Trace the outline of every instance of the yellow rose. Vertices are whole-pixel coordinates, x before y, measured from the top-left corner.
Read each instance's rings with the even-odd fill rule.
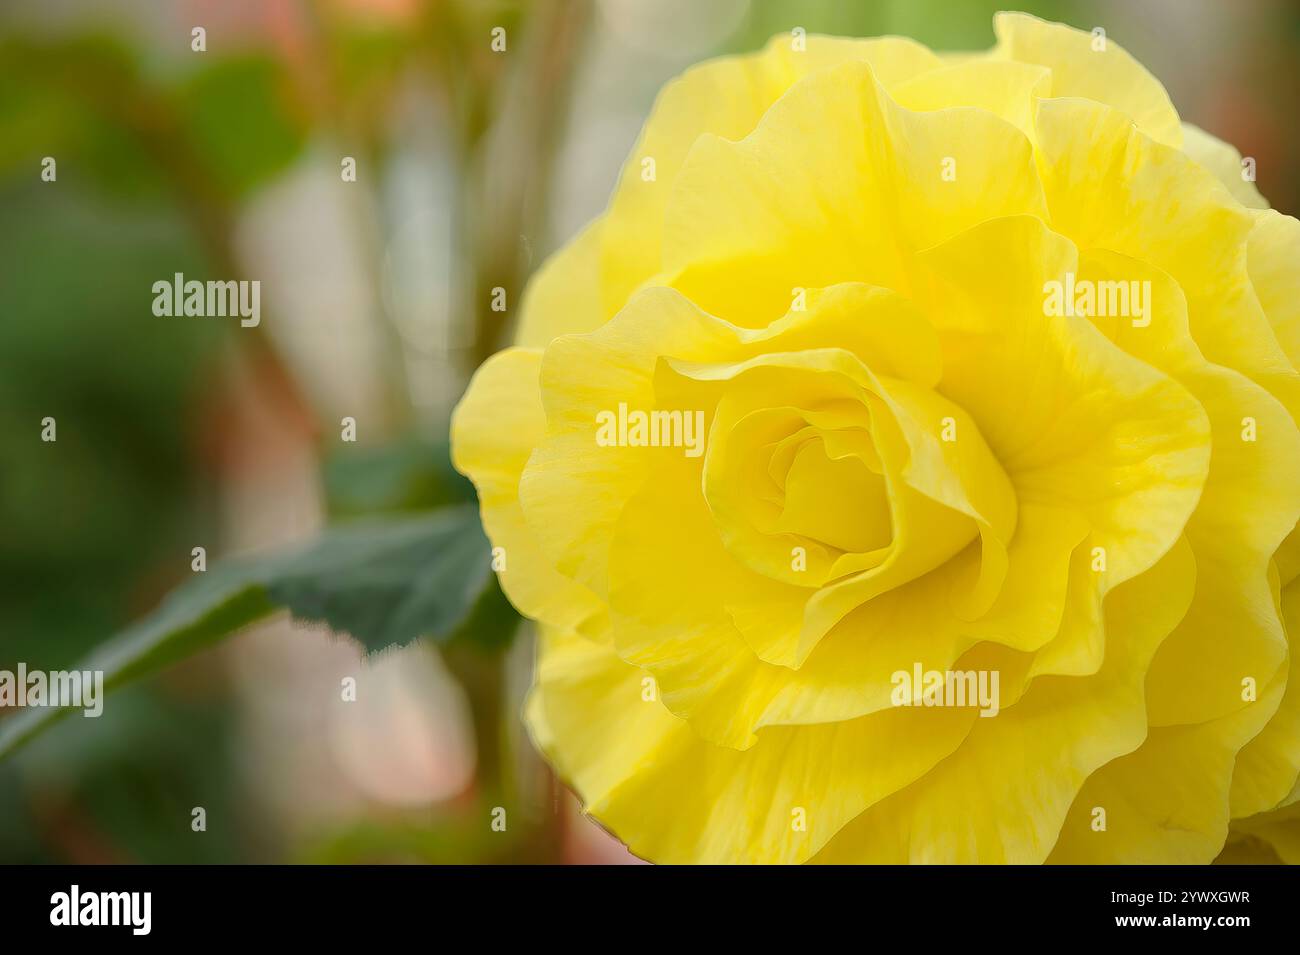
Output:
[[[485,529],[506,560],[500,581],[515,606],[541,624],[537,673],[526,716],[534,738],[592,815],[641,856],[661,862],[1210,862],[1240,818],[1239,838],[1295,855],[1300,816],[1300,690],[1288,685],[1300,604],[1300,549],[1290,537],[1300,513],[1300,222],[1267,210],[1230,147],[1181,123],[1162,86],[1113,41],[1013,13],[996,18],[997,45],[987,53],[940,56],[909,40],[777,37],[760,53],[704,62],[664,88],[606,212],[541,268],[526,294],[517,344],[481,367],[452,421],[456,463],[478,487]]]

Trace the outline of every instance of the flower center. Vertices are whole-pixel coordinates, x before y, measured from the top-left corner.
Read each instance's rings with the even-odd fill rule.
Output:
[[[782,509],[773,524],[774,531],[809,539],[839,552],[864,553],[887,548],[893,539],[888,487],[869,434],[864,431],[836,443],[833,449],[815,428],[807,427],[772,446],[772,456],[768,470],[783,492]],[[864,445],[870,455],[861,453]]]

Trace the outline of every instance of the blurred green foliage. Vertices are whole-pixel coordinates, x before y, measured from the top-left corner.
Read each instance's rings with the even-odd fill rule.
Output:
[[[27,750],[10,762],[0,763],[0,860],[7,863],[37,863],[50,861],[171,863],[273,861],[278,851],[274,834],[265,832],[250,811],[249,798],[229,769],[235,759],[230,713],[219,697],[197,702],[146,687],[135,687],[118,694],[99,720],[75,718],[55,727],[39,746]],[[202,805],[219,837],[191,832],[191,809]]]
[[[377,447],[363,448],[334,454],[326,460],[324,467],[326,504],[331,516],[345,518],[365,514],[424,511],[459,503],[471,503],[476,499],[472,484],[451,465],[448,441],[429,441],[416,435]]]
[[[283,66],[266,56],[216,62],[177,83],[148,80],[135,65],[140,57],[120,41],[95,33],[56,40],[7,37],[0,44],[0,367],[0,667],[67,668],[188,573],[189,548],[212,531],[211,476],[205,473],[197,436],[230,330],[220,323],[160,323],[151,313],[151,284],[175,272],[201,274],[229,259],[230,204],[292,163],[303,143],[304,127],[286,103]],[[232,722],[227,706],[186,704],[153,685],[122,695],[99,721],[71,721],[20,763],[0,765],[0,860],[227,861],[251,856],[237,838],[181,840],[197,792],[210,810],[230,818],[240,804],[222,750]],[[57,157],[57,183],[40,181],[41,158]],[[41,420],[55,418],[58,442],[41,443]]]
[[[208,378],[218,326],[155,325],[151,335],[139,332],[149,313],[148,289],[162,268],[195,271],[203,258],[180,219],[164,207],[111,209],[103,199],[74,188],[54,190],[37,183],[7,186],[0,199],[18,227],[0,231],[0,279],[6,315],[22,318],[0,322],[0,507],[6,531],[0,536],[0,584],[4,607],[0,662],[26,659],[52,666],[65,664],[140,609],[137,584],[166,553],[187,554],[189,538],[204,519],[193,508],[203,480],[193,456],[194,412]],[[41,420],[56,419],[58,441],[40,441]],[[139,541],[139,546],[123,549],[123,540]]]
[[[424,514],[356,521],[329,528],[310,545],[263,558],[229,561],[191,578],[168,595],[157,609],[74,664],[78,669],[102,672],[105,692],[153,674],[216,643],[282,608],[304,623],[323,623],[333,632],[350,636],[371,654],[423,638],[442,644],[457,637],[496,647],[511,637],[517,617],[503,613],[490,565],[490,550],[474,506],[464,504]],[[21,711],[0,723],[0,759],[72,711],[35,708]]]
[[[275,60],[262,56],[242,55],[236,58],[218,59],[188,77],[168,99],[168,114],[176,118],[175,133],[191,155],[198,157],[215,189],[227,200],[235,201],[289,166],[302,148],[304,135],[303,118],[292,108],[290,85],[281,65]]]
[[[755,49],[773,35],[801,25],[807,32],[843,36],[901,35],[914,39],[937,50],[983,49],[993,44],[992,22],[995,12],[1010,9],[1025,10],[1045,19],[1068,22],[1081,27],[1080,16],[1086,13],[1087,4],[1068,0],[1037,0],[1017,4],[990,0],[880,0],[876,2],[844,2],[840,0],[752,0],[744,27],[729,41],[728,46],[737,51]]]

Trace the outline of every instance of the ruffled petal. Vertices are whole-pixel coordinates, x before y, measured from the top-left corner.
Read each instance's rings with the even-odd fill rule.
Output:
[[[1248,266],[1247,240],[1255,226],[1255,215],[1235,201],[1213,175],[1182,153],[1145,136],[1116,111],[1086,101],[1052,99],[1039,103],[1036,125],[1041,174],[1050,207],[1052,228],[1068,236],[1081,250],[1104,249],[1150,264],[1171,275],[1186,296],[1191,334],[1207,360],[1241,372],[1267,389],[1287,407],[1294,419],[1300,416],[1300,376],[1283,350],[1253,286]]]
[[[665,211],[686,157],[699,138],[706,135],[734,141],[749,135],[770,107],[803,77],[848,62],[867,64],[886,88],[939,66],[937,58],[922,45],[900,37],[862,40],[807,36],[804,50],[794,50],[790,35],[777,36],[760,53],[720,58],[698,65],[666,85],[658,97],[647,122],[624,167],[607,215],[601,265],[604,282],[602,305],[607,316],[618,310],[636,289],[663,269]]]
[[[847,826],[813,861],[829,863],[1038,863],[1047,858],[1077,793],[1096,768],[1140,745],[1145,733],[1142,678],[1146,662],[1187,606],[1193,589],[1194,567],[1189,549],[1180,543],[1146,573],[1116,588],[1107,599],[1105,623],[1109,650],[1102,669],[1094,678],[1055,677],[1038,679],[1016,703],[990,719],[978,719],[961,747],[917,782],[873,806]]]
[[[600,263],[603,220],[598,219],[589,225],[545,262],[530,279],[522,299],[520,324],[516,336],[517,345],[532,348],[543,348],[559,335],[585,333],[599,327],[609,317],[603,308]]]
[[[663,281],[680,290],[707,311],[743,325],[759,328],[785,313],[796,290],[856,280],[908,292],[911,255],[991,216],[1024,213],[1046,215],[1028,140],[1017,128],[989,112],[964,108],[915,113],[892,102],[865,63],[849,63],[808,76],[772,106],[752,133],[737,143],[709,135],[697,140],[676,182],[666,210]]]
[[[1162,84],[1111,38],[1098,36],[1021,13],[998,13],[993,20],[998,41],[992,56],[1048,67],[1051,71],[1052,96],[1086,98],[1122,111],[1147,135],[1158,142],[1177,148],[1182,145],[1182,131],[1179,118]]]
[[[894,709],[861,719],[812,727],[764,729],[760,744],[744,752],[711,746],[654,700],[654,680],[598,644],[553,631],[543,635],[536,682],[527,712],[535,740],[581,797],[588,812],[619,835],[634,853],[664,863],[711,862],[795,863],[805,861],[864,808],[920,776],[960,744],[974,718],[970,710]]]
[[[504,549],[504,568],[498,574],[503,591],[523,614],[558,626],[603,634],[609,618],[602,603],[586,588],[562,576],[543,554],[519,504],[519,480],[529,456],[544,434],[545,422],[538,383],[541,352],[513,347],[491,357],[480,367],[452,416],[451,431],[454,465],[476,485],[484,527],[493,545]]]
[[[1241,205],[1255,209],[1268,209],[1268,203],[1259,192],[1253,180],[1246,178],[1240,152],[1234,147],[1191,123],[1184,122],[1182,150],[1190,157],[1215,176]]]

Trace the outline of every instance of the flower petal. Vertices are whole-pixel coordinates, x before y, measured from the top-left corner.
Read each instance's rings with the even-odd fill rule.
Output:
[[[535,739],[582,798],[587,811],[616,833],[634,853],[664,863],[716,862],[794,863],[806,860],[865,807],[921,775],[958,745],[974,719],[970,710],[894,709],[861,719],[813,727],[764,729],[759,745],[743,752],[708,745],[652,698],[653,681],[598,644],[549,630],[543,634],[537,680],[528,711]]]
[[[560,575],[541,551],[520,507],[518,490],[520,477],[531,451],[544,434],[545,422],[538,383],[541,355],[540,351],[513,347],[491,357],[480,367],[452,416],[451,430],[454,465],[474,482],[477,489],[484,528],[493,544],[504,549],[505,567],[498,575],[503,591],[523,614],[560,626],[595,633],[602,633],[608,620],[603,604],[586,588]]]
[[[1122,111],[1145,133],[1157,141],[1178,149],[1183,140],[1179,118],[1162,84],[1129,54],[1109,37],[1098,37],[1061,24],[1047,22],[1027,14],[1003,12],[994,17],[994,29],[999,41],[991,55],[1050,68],[1052,96],[1087,98]]]
[[[1107,657],[1096,677],[1045,677],[1035,682],[1020,700],[991,719],[978,719],[962,746],[917,782],[873,806],[848,825],[813,861],[829,863],[1039,863],[1047,857],[1078,790],[1097,767],[1139,745],[1144,735],[1142,676],[1147,660],[1190,601],[1195,571],[1189,549],[1180,543],[1153,568],[1113,590],[1106,602]]]

